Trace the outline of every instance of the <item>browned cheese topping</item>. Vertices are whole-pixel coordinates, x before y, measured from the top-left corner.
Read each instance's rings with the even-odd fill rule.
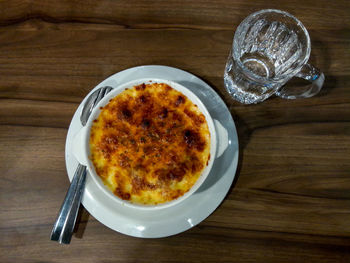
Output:
[[[173,200],[185,194],[195,183],[210,159],[210,135],[207,123],[205,118],[196,105],[191,102],[185,95],[163,83],[144,84],[127,89],[115,97],[102,109],[100,114],[93,123],[90,136],[90,157],[97,173],[107,187],[118,197],[136,204],[155,205]]]

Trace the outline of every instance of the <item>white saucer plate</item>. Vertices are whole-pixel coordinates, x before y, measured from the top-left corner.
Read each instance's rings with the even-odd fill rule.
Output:
[[[74,115],[68,130],[65,152],[67,173],[71,181],[78,163],[72,152],[73,138],[82,127],[80,120],[81,111],[87,97],[95,90],[104,86],[116,87],[130,81],[145,78],[154,78],[165,79],[176,82],[188,88],[201,100],[208,110],[212,118],[218,120],[228,132],[228,146],[222,155],[215,160],[210,173],[199,189],[184,201],[174,206],[156,211],[137,209],[116,203],[97,186],[88,173],[82,203],[92,216],[108,227],[116,231],[130,236],[146,238],[159,238],[174,235],[187,230],[198,224],[210,215],[221,203],[229,190],[235,176],[238,160],[238,139],[236,129],[231,115],[224,102],[209,85],[191,73],[175,68],[164,66],[149,65],[131,68],[112,75],[95,87],[85,98],[79,106]]]

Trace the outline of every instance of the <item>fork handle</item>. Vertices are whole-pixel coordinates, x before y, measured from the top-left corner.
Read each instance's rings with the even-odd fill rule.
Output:
[[[70,243],[73,231],[79,208],[81,200],[86,179],[86,166],[79,164],[75,172],[74,176],[63,203],[51,233],[51,240],[60,242],[58,243],[68,244]]]

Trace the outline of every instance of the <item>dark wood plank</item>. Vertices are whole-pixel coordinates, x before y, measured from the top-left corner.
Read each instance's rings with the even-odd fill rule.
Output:
[[[87,221],[81,223],[85,229],[82,241],[75,238],[69,248],[65,248],[65,259],[74,262],[85,261],[94,258],[94,249],[96,240],[104,240],[102,249],[104,256],[98,257],[107,261],[117,257],[122,262],[131,262],[139,258],[127,244],[131,242],[139,253],[144,253],[145,262],[152,259],[158,249],[164,252],[158,256],[166,261],[175,253],[179,261],[190,256],[195,260],[198,255],[215,261],[215,255],[226,252],[222,260],[250,255],[249,259],[279,261],[289,259],[295,251],[307,253],[298,255],[300,260],[318,260],[322,262],[344,259],[349,255],[350,229],[347,223],[350,218],[350,214],[347,208],[350,203],[349,192],[349,179],[347,175],[349,168],[349,142],[349,134],[328,135],[329,130],[340,130],[342,123],[315,127],[299,125],[293,129],[285,126],[261,130],[252,136],[245,150],[244,161],[236,186],[219,209],[199,226],[188,232],[171,238],[148,241],[130,238],[107,229],[90,216]],[[1,153],[1,160],[7,159],[7,163],[1,162],[1,167],[4,172],[1,178],[1,193],[6,195],[6,199],[1,208],[1,217],[2,243],[17,248],[4,253],[15,261],[25,259],[40,260],[45,258],[44,252],[56,257],[62,252],[62,248],[46,240],[68,183],[65,173],[63,152],[65,129],[1,126],[0,131],[0,144],[9,151]],[[184,251],[184,247],[196,241],[198,237],[202,241],[200,246],[193,246],[191,251]],[[328,157],[329,147],[333,147],[338,155],[332,158]],[[37,232],[40,236],[30,246],[32,235]],[[323,143],[316,145],[314,149],[309,149],[309,141]],[[267,255],[263,253],[250,254],[259,249],[272,253]],[[342,174],[338,168],[335,163],[343,163]],[[106,253],[115,245],[120,248],[110,253]],[[276,134],[286,134],[276,141]],[[292,134],[283,133],[287,130],[293,130]],[[289,164],[289,170],[285,170],[285,163]],[[215,245],[209,252],[206,247]],[[15,142],[20,143],[21,147],[16,147]],[[18,198],[23,193],[27,194],[22,198]],[[292,140],[288,140],[289,135],[293,135]],[[176,243],[181,244],[173,250]],[[330,177],[335,172],[336,176]],[[77,252],[87,250],[83,253]]]
[[[16,0],[12,1],[1,1],[0,10],[0,22],[4,25],[15,23],[29,19],[38,18],[54,23],[69,22],[112,24],[127,28],[151,28],[165,27],[202,28],[223,28],[230,29],[235,25],[239,24],[242,19],[249,14],[260,9],[273,8],[287,11],[298,17],[308,28],[333,29],[343,25],[350,26],[350,19],[348,14],[349,6],[347,0],[337,0],[333,1],[319,0],[316,5],[313,0],[296,1],[284,1],[272,0],[267,4],[265,0],[248,1],[242,0],[228,1],[224,0],[208,1],[204,0],[194,1],[182,1],[176,0],[168,1],[156,0],[151,2],[139,0],[135,1],[79,1],[61,1],[49,0],[44,2]]]
[[[232,108],[233,115],[246,116],[246,122],[249,127],[258,127],[272,121],[276,124],[292,121],[286,115],[294,118],[296,122],[303,122],[307,118],[316,121],[338,120],[350,116],[347,104],[350,100],[349,91],[346,86],[349,80],[348,74],[349,70],[349,52],[345,52],[350,42],[346,35],[331,31],[319,35],[317,31],[313,34],[323,39],[317,41],[314,47],[312,61],[326,73],[326,81],[324,89],[319,96],[306,100],[288,102],[279,99],[256,106],[246,107],[232,101],[224,91],[222,78],[224,65],[231,42],[232,32],[225,30],[216,31],[206,30],[189,31],[185,30],[123,30],[112,26],[92,25],[55,25],[39,21],[31,21],[19,25],[1,29],[4,44],[0,46],[0,74],[8,77],[0,79],[1,98],[14,100],[5,100],[0,106],[5,114],[7,108],[17,102],[24,109],[28,103],[40,112],[45,102],[32,103],[28,100],[71,102],[77,105],[64,104],[59,114],[68,107],[65,121],[53,126],[66,127],[74,109],[84,96],[96,85],[106,77],[125,68],[146,64],[163,64],[182,68],[190,71],[208,81],[225,99]],[[13,123],[9,119],[26,125],[37,124],[38,118],[33,118],[28,110],[23,118],[16,118],[17,109],[0,122],[6,124]],[[326,58],[324,46],[329,50]],[[270,116],[275,116],[273,120],[265,118]],[[313,114],[323,110],[324,114]],[[328,61],[337,61],[329,65]],[[339,110],[345,113],[339,115]],[[304,114],[306,110],[310,115]],[[264,124],[259,124],[260,119]]]
[[[44,127],[56,127],[67,128],[76,109],[77,109],[78,105],[73,103],[45,101],[37,100],[22,100],[2,99],[0,109],[0,124],[9,125],[43,126]]]

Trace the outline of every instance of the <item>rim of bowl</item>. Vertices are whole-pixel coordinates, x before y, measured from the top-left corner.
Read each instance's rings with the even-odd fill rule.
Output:
[[[99,189],[103,191],[108,196],[118,203],[130,207],[145,210],[157,210],[173,206],[182,202],[198,190],[210,173],[214,161],[216,157],[217,145],[216,131],[214,122],[209,112],[203,103],[191,90],[176,82],[168,80],[156,78],[142,78],[119,85],[106,95],[94,108],[86,124],[86,130],[83,147],[87,155],[87,167],[90,174]],[[180,92],[188,98],[193,103],[197,105],[201,113],[205,116],[210,134],[210,158],[208,164],[204,169],[194,185],[183,195],[176,199],[155,205],[143,205],[134,203],[124,200],[113,194],[111,190],[106,186],[105,186],[100,177],[96,174],[95,168],[90,159],[90,149],[89,144],[91,127],[93,122],[99,115],[101,111],[100,107],[107,105],[111,99],[117,96],[127,88],[131,88],[142,83],[148,84],[153,83],[163,83],[167,84],[174,89]]]

